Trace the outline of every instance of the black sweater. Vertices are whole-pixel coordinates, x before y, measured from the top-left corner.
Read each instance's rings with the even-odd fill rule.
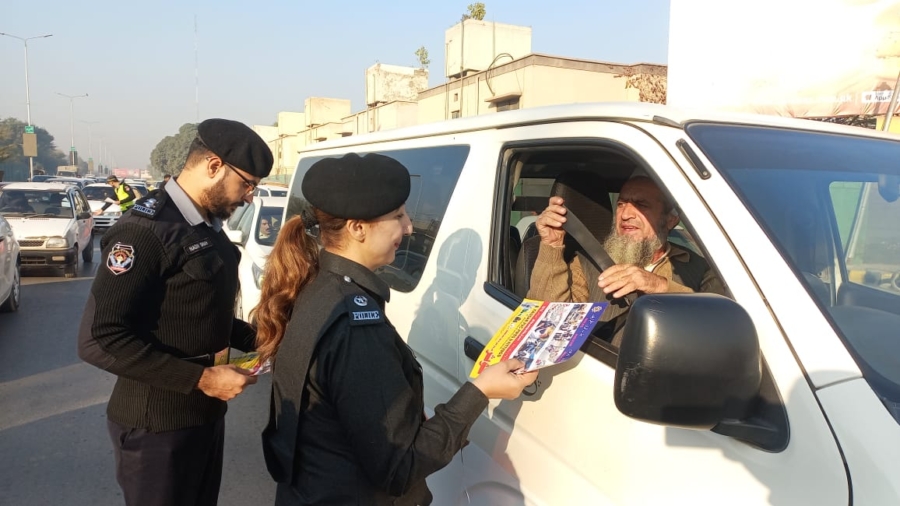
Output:
[[[191,226],[164,192],[154,192],[118,221],[104,236],[101,242],[103,264],[98,269],[79,330],[79,356],[85,361],[119,376],[108,405],[107,413],[110,420],[126,426],[144,428],[156,432],[179,429],[210,423],[225,415],[226,402],[207,396],[196,388],[204,367],[213,365],[212,355],[230,346],[243,350],[253,350],[255,333],[248,324],[234,318],[233,310],[238,283],[237,270],[240,254],[221,231],[217,232],[206,224]],[[209,359],[191,358],[209,354]]]

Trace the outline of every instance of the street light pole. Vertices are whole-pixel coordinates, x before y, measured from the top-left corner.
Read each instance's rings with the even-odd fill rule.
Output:
[[[81,122],[87,125],[88,129],[89,139],[89,161],[93,163],[92,136],[92,125],[101,123],[98,121],[88,121],[82,120]]]
[[[70,165],[77,165],[75,158],[75,154],[76,152],[75,148],[74,131],[74,99],[88,97],[88,94],[78,95],[73,96],[57,92],[58,95],[68,98],[70,101],[70,112],[71,134],[70,157]]]
[[[24,46],[25,62],[25,74],[26,96],[27,122],[29,127],[32,127],[30,109],[30,97],[28,73],[28,50],[27,42],[28,40],[51,37],[52,34],[23,38],[11,34],[0,32],[0,35],[17,39],[22,41]],[[34,175],[33,157],[29,156],[29,180],[32,180]]]

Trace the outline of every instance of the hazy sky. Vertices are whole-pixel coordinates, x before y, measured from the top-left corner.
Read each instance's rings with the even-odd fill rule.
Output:
[[[78,95],[87,93],[90,97],[75,99],[75,144],[83,158],[89,157],[88,126],[83,121],[100,122],[92,125],[94,160],[98,160],[100,136],[119,167],[144,168],[157,141],[196,119],[194,15],[198,20],[199,118],[224,117],[250,124],[273,124],[279,111],[302,111],[304,99],[311,96],[348,98],[355,112],[364,109],[364,69],[375,63],[416,66],[415,50],[424,44],[430,54],[430,86],[446,82],[443,72],[444,31],[457,22],[471,0],[430,2],[398,0],[391,2],[333,1],[329,2],[205,0],[116,1],[90,0],[0,0],[0,31],[26,38],[50,33],[53,37],[28,41],[28,55],[32,121],[55,135],[57,147],[67,152],[71,138],[69,100],[56,94]],[[532,52],[622,63],[667,63],[669,0],[488,0],[486,20],[532,27]],[[26,118],[23,43],[0,35],[0,117]]]

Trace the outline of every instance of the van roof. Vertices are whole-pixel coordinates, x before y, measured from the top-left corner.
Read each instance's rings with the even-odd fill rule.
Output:
[[[698,109],[684,109],[665,105],[631,102],[605,102],[601,103],[583,103],[537,107],[442,121],[331,140],[305,146],[299,150],[301,153],[380,142],[433,136],[561,121],[597,120],[637,122],[650,122],[680,128],[691,122],[704,121],[819,131],[848,135],[880,137],[900,141],[898,136],[868,129],[805,119],[756,114],[730,113]]]

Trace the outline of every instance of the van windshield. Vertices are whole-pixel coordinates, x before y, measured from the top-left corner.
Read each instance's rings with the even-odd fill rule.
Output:
[[[826,315],[860,367],[865,377],[896,419],[900,420],[900,259],[900,141],[796,130],[719,124],[694,123],[686,131],[735,189]]]

